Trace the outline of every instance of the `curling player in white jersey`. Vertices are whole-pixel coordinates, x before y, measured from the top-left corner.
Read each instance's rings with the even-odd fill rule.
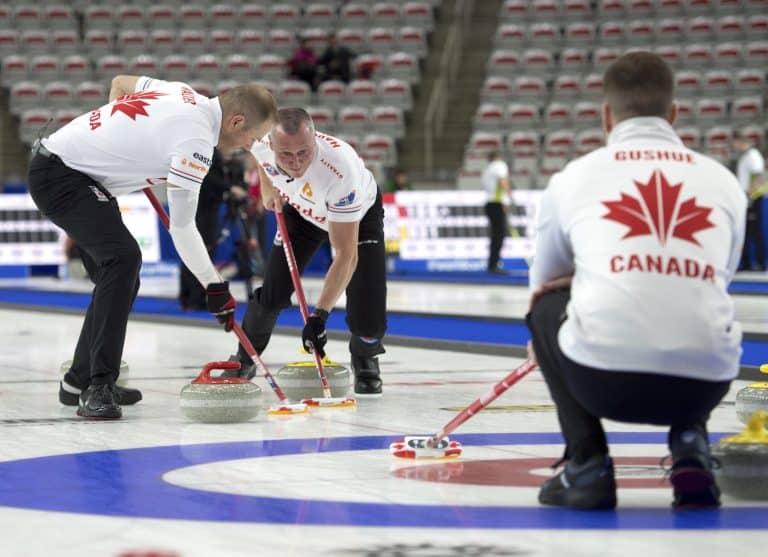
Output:
[[[59,399],[64,405],[78,405],[78,415],[90,418],[113,419],[122,417],[121,405],[133,405],[141,399],[140,391],[116,386],[129,314],[138,290],[141,253],[138,244],[123,223],[115,197],[161,183],[167,183],[171,236],[181,259],[206,288],[208,308],[229,331],[233,326],[235,303],[228,286],[215,271],[194,222],[200,185],[209,168],[215,145],[223,151],[247,150],[272,127],[276,109],[274,98],[265,88],[251,85],[236,87],[213,99],[198,94],[186,84],[124,74],[113,79],[108,104],[82,115],[49,137],[34,143],[29,173],[30,193],[43,214],[67,233],[84,252],[84,262],[95,287],[75,351],[72,365],[60,385]]]
[[[617,502],[613,465],[600,419],[668,426],[674,509],[719,506],[719,492],[713,476],[706,421],[739,372],[741,333],[727,289],[737,267],[743,242],[746,200],[734,176],[722,164],[687,148],[675,133],[674,76],[665,61],[648,51],[624,54],[608,68],[604,77],[603,125],[607,135],[606,146],[576,160],[554,175],[542,198],[531,278],[532,305],[528,318],[534,350],[556,408],[566,445],[565,468],[541,487],[538,500],[543,504],[586,509],[613,508]]]
[[[352,334],[349,346],[355,380],[354,389],[357,396],[380,396],[383,390],[377,355],[384,353],[382,341],[386,328],[386,275],[382,199],[376,181],[352,147],[340,139],[316,132],[310,115],[301,108],[281,108],[278,112],[276,125],[267,138],[255,144],[251,151],[257,160],[261,178],[263,202],[268,210],[283,212],[300,275],[322,242],[329,241],[334,251],[334,259],[326,274],[320,294],[302,332],[303,347],[324,356],[327,319],[339,297],[346,290],[346,320]],[[243,328],[259,354],[266,348],[280,312],[289,306],[293,287],[284,252],[277,244],[270,252],[262,285],[255,290],[245,314]],[[237,357],[243,365],[240,370],[226,371],[224,375],[253,377],[255,368],[241,345]]]

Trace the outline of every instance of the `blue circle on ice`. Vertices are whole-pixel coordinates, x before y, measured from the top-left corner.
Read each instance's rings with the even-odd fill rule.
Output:
[[[615,511],[587,512],[545,507],[421,505],[304,500],[210,492],[170,484],[162,480],[164,474],[175,469],[223,461],[287,455],[387,449],[395,437],[376,436],[308,439],[292,439],[168,446],[80,453],[0,462],[0,505],[37,510],[141,518],[286,524],[398,527],[594,529],[764,529],[768,521],[768,507],[751,506],[675,514],[668,508],[619,508]],[[507,434],[471,434],[454,437],[468,447],[473,445],[560,444],[563,439],[556,433],[511,433]],[[665,434],[654,432],[625,432],[608,435],[611,443],[656,444],[665,443]]]

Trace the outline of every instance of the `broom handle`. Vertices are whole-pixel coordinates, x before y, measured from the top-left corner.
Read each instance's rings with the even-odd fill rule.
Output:
[[[279,386],[271,373],[261,359],[245,333],[239,324],[235,321],[233,325],[233,330],[248,355],[254,362],[261,373],[278,398],[282,402],[287,402],[287,397]],[[151,188],[145,187],[143,191],[156,211],[165,228],[168,230],[170,226],[170,221],[169,216]]]
[[[486,393],[474,401],[451,420],[430,440],[429,445],[434,446],[441,440],[470,418],[482,410],[526,375],[536,368],[536,364],[532,360],[528,359],[510,373],[503,379],[497,383]]]
[[[275,213],[288,267],[299,304],[301,313],[304,323],[306,323],[309,316],[308,305],[304,293],[289,235],[282,211],[276,211]],[[331,392],[322,361],[317,349],[313,350],[324,398],[331,398]]]

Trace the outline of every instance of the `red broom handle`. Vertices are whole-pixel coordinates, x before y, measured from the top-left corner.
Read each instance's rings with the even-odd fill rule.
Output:
[[[533,360],[528,359],[520,365],[503,379],[497,383],[486,393],[474,401],[451,420],[430,440],[429,445],[434,446],[441,440],[470,418],[482,410],[495,400],[512,386],[537,367]]]
[[[294,288],[296,293],[304,323],[306,323],[309,316],[308,306],[303,289],[289,235],[282,211],[275,211],[279,231],[282,241],[283,247]],[[321,357],[316,349],[313,351],[323,391],[324,398],[331,398],[331,393],[330,388],[324,368]]]

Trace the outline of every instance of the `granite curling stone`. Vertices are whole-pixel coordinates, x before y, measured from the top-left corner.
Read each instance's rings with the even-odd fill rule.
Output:
[[[750,500],[768,500],[768,432],[766,428],[768,424],[768,411],[755,412],[749,419],[746,428],[739,434],[721,439],[719,443],[712,447],[712,456],[719,462],[719,466],[714,467],[715,478],[722,492],[735,498]]]
[[[735,405],[737,416],[742,423],[746,423],[755,411],[768,411],[768,382],[757,382],[749,385],[737,392]],[[768,364],[763,364],[760,368],[761,373],[768,373]]]
[[[315,362],[293,362],[287,364],[276,372],[275,378],[287,397],[291,400],[300,400],[323,397],[323,392],[317,368]],[[337,363],[328,360],[323,362],[332,397],[337,398],[343,398],[349,395],[351,384],[349,369]]]
[[[182,388],[180,406],[183,414],[191,420],[203,423],[235,423],[248,421],[257,415],[262,406],[262,390],[259,386],[244,378],[233,378],[211,377],[211,371],[215,369],[239,369],[241,363],[229,361],[225,362],[212,362],[206,365],[196,379]]]

